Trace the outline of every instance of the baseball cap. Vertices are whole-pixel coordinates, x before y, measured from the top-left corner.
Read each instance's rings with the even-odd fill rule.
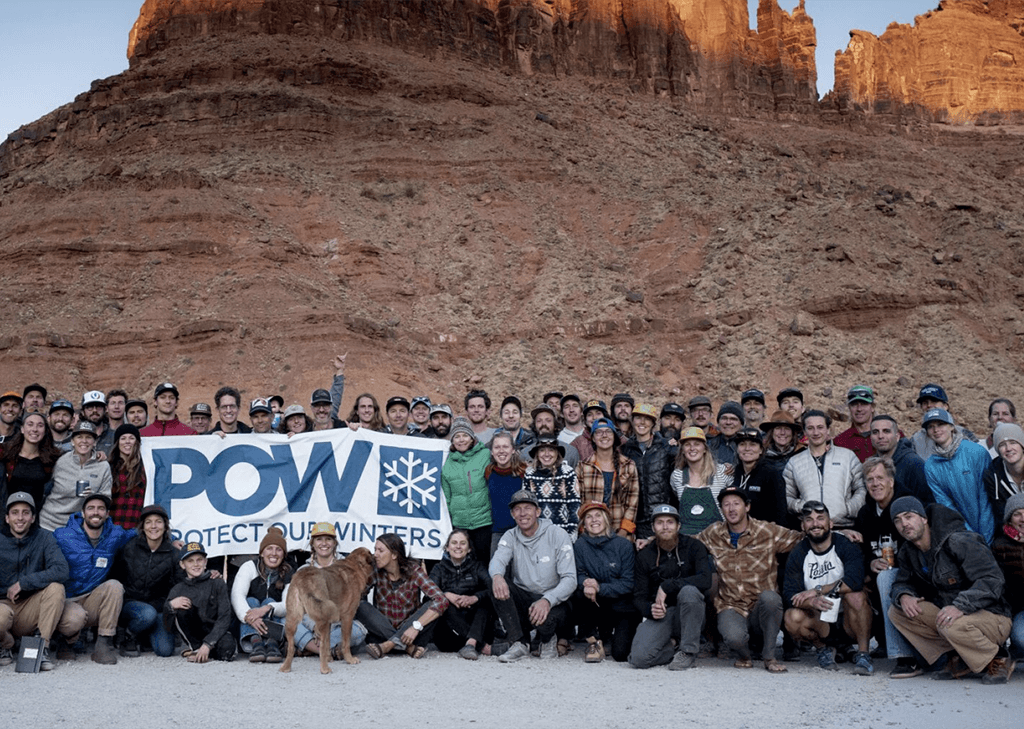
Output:
[[[393,406],[399,405],[403,406],[408,410],[410,406],[409,400],[402,396],[393,396],[387,400],[385,412],[389,411]]]
[[[423,396],[418,396],[413,398],[411,402],[410,409],[411,409],[417,405],[421,404],[425,405],[429,409],[432,405],[429,397]]]
[[[658,418],[658,412],[652,405],[645,403],[638,403],[634,405],[632,413],[634,415],[640,415],[648,417],[657,422]]]
[[[652,521],[658,516],[666,515],[675,518],[677,522],[680,522],[680,517],[677,509],[669,504],[658,504],[653,507],[651,514]]]
[[[766,405],[764,393],[761,390],[754,388],[744,391],[741,395],[741,404],[751,400],[759,401],[762,405]]]
[[[22,491],[13,493],[9,496],[6,502],[6,509],[9,511],[12,506],[18,503],[25,503],[29,505],[34,514],[36,507],[34,499],[29,493]]]
[[[750,494],[745,489],[741,489],[734,486],[727,486],[720,491],[717,498],[719,505],[721,505],[725,497],[732,495],[740,497],[747,504],[751,503]]]
[[[520,489],[513,494],[508,505],[510,509],[520,503],[528,503],[539,507],[539,502],[533,493],[525,489]]]
[[[200,554],[207,557],[207,552],[200,542],[190,542],[186,544],[180,556],[180,561],[181,561],[195,554]]]
[[[872,387],[861,385],[855,385],[847,392],[847,403],[851,404],[855,402],[864,402],[870,404],[874,402],[874,393]]]
[[[49,413],[52,413],[58,410],[66,410],[74,413],[74,407],[72,403],[65,399],[60,399],[53,402],[50,406]]]
[[[608,417],[609,413],[606,405],[604,401],[597,399],[587,401],[583,409],[585,413],[591,410],[598,410],[606,417]]]
[[[930,399],[940,401],[948,404],[948,399],[943,387],[933,383],[928,383],[921,388],[916,402],[920,404],[923,399]]]
[[[802,402],[804,402],[803,393],[798,389],[793,387],[788,387],[781,390],[777,395],[777,403],[781,406],[782,400],[788,397],[796,397]]]
[[[43,396],[44,402],[48,394],[47,388],[38,383],[33,383],[26,386],[23,390],[23,398],[31,392],[38,392]]]
[[[922,427],[926,426],[929,422],[940,421],[954,426],[954,420],[947,410],[940,408],[933,408],[925,413],[922,419]]]
[[[193,405],[190,409],[190,415],[200,414],[201,415],[212,416],[212,409],[209,404],[200,402]]]
[[[176,398],[179,397],[179,392],[175,385],[169,382],[165,382],[158,385],[155,390],[154,397],[158,397],[165,392],[172,392]]]
[[[331,394],[326,389],[317,389],[312,393],[311,400],[311,405],[324,404],[332,404]]]
[[[16,400],[20,403],[24,402],[23,401],[23,397],[15,391],[8,391],[0,395],[0,403],[4,402],[8,400]]]
[[[82,419],[78,423],[72,431],[72,436],[80,434],[87,434],[91,435],[95,438],[98,437],[96,425],[90,421]]]
[[[430,413],[431,416],[438,413],[442,413],[452,417],[453,413],[452,409],[446,404],[440,403],[431,406]]]
[[[272,410],[267,399],[265,398],[256,398],[251,401],[249,412],[250,416],[259,412],[268,413],[272,413]]]
[[[286,421],[289,417],[300,414],[305,415],[304,407],[298,404],[294,404],[289,406],[284,410],[283,417]]]
[[[699,395],[690,399],[687,405],[687,409],[691,410],[695,407],[705,406],[711,408],[712,404],[711,400],[706,396]]]
[[[672,414],[678,416],[685,421],[687,414],[685,409],[677,403],[673,402],[669,402],[664,404],[661,410],[660,416],[663,417],[667,414]]]
[[[679,442],[681,443],[687,440],[699,440],[706,443],[707,439],[704,430],[699,427],[692,426],[683,430],[679,437]]]
[[[82,407],[92,404],[99,404],[106,405],[106,399],[103,392],[94,390],[95,391],[89,391],[84,394],[82,400]]]

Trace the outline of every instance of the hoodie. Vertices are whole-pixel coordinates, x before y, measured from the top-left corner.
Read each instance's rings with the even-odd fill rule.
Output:
[[[502,535],[488,568],[488,574],[506,576],[506,570],[511,567],[511,581],[523,590],[540,595],[553,607],[569,599],[576,588],[576,566],[571,538],[564,530],[552,524],[549,520],[541,518],[533,535],[527,538],[518,527],[509,530]]]

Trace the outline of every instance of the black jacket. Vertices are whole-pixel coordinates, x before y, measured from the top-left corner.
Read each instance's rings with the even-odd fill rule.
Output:
[[[926,508],[932,548],[927,555],[910,543],[904,544],[897,553],[898,572],[891,593],[893,604],[899,608],[901,596],[905,594],[925,599],[940,607],[952,605],[967,615],[983,609],[998,615],[1010,616],[1009,606],[1004,598],[1005,581],[1003,574],[983,536],[967,530],[963,517],[955,511],[939,504],[933,504]]]
[[[997,562],[1002,570],[1006,581],[1005,597],[1009,603],[1014,615],[1024,610],[1024,544],[1008,537],[1000,526],[992,543],[992,550]]]
[[[706,547],[696,539],[680,534],[677,546],[672,552],[661,551],[656,539],[647,544],[637,555],[634,573],[634,606],[645,618],[652,618],[651,607],[660,586],[666,594],[666,606],[673,606],[676,602],[677,594],[684,586],[692,585],[705,594],[711,587],[711,570],[709,557]]]
[[[486,566],[477,561],[472,554],[468,555],[459,566],[454,564],[446,553],[440,562],[435,565],[429,575],[430,580],[435,583],[442,592],[449,592],[459,595],[473,595],[482,600],[487,596],[490,585],[490,578]]]
[[[113,574],[124,586],[124,601],[136,601],[148,603],[157,610],[161,610],[171,588],[185,577],[179,565],[179,551],[165,538],[156,551],[151,551],[144,535],[135,535],[117,554]]]
[[[654,506],[665,503],[677,505],[678,500],[670,484],[670,478],[675,466],[676,448],[671,446],[659,433],[655,433],[652,442],[645,452],[641,449],[634,436],[621,446],[621,453],[633,461],[636,466],[639,485],[639,498],[636,519],[637,528],[635,536],[639,539],[648,539],[653,536],[651,512]]]
[[[788,506],[786,498],[786,489],[781,469],[777,470],[763,459],[755,465],[749,476],[744,474],[742,464],[738,464],[735,468],[732,487],[744,490],[749,494],[751,501],[749,516],[762,521],[772,522],[782,526],[788,526]]]
[[[211,579],[211,573],[207,571],[195,579],[186,577],[171,589],[163,608],[164,624],[168,632],[174,632],[174,610],[169,603],[178,596],[189,597],[207,633],[202,642],[213,648],[230,627],[232,614],[228,589],[223,579]]]
[[[34,523],[25,536],[19,539],[14,538],[8,525],[4,524],[0,530],[0,595],[6,596],[7,588],[19,581],[23,597],[27,597],[45,588],[53,582],[64,583],[69,579],[69,566],[53,534]]]
[[[1004,514],[1007,501],[1010,497],[1017,493],[1016,487],[1007,475],[1004,461],[1001,456],[996,456],[985,470],[982,478],[984,490],[992,506],[996,536],[1002,532],[1001,526],[1005,523]]]

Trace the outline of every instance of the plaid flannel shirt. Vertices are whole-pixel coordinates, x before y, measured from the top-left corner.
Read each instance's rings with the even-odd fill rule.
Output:
[[[610,501],[608,505],[611,515],[611,524],[613,532],[621,528],[633,535],[637,527],[635,522],[639,499],[639,484],[636,466],[632,460],[620,455],[618,469],[613,480]],[[580,493],[581,503],[592,501],[604,502],[604,474],[596,464],[594,455],[579,464],[577,468],[577,487]]]
[[[432,602],[431,608],[439,614],[443,613],[449,605],[448,600],[434,582],[430,580],[422,566],[417,565],[412,575],[407,578],[402,578],[392,583],[384,570],[377,570],[375,578],[374,593],[374,604],[396,629],[422,605],[420,597],[421,593]]]

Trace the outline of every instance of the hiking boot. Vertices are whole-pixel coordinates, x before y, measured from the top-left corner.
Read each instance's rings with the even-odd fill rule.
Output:
[[[129,631],[126,631],[120,645],[120,655],[124,657],[138,657],[141,653],[138,641],[134,634]]]
[[[868,652],[857,652],[854,656],[852,674],[867,676],[872,675],[874,670],[872,661]]]
[[[278,641],[273,639],[268,639],[262,642],[265,645],[266,663],[279,663],[283,662],[283,657],[280,645]]]
[[[479,657],[475,647],[467,644],[462,647],[458,652],[457,655],[462,658],[468,660],[476,661]]]
[[[586,663],[601,663],[605,658],[605,654],[602,643],[600,640],[588,643],[584,659]]]
[[[92,661],[104,665],[115,665],[117,662],[117,652],[113,645],[112,636],[98,636],[95,647],[91,657]]]
[[[508,663],[518,661],[530,655],[529,649],[522,641],[517,641],[511,645],[511,647],[500,656],[498,660],[503,663]]]
[[[8,648],[0,648],[0,666],[6,666],[11,665],[14,661],[12,650]]]
[[[932,678],[935,680],[958,680],[971,675],[969,667],[964,664],[959,655],[954,652],[948,659],[944,669],[933,674]]]
[[[1015,668],[1015,661],[1011,658],[998,656],[991,661],[982,677],[982,684],[989,685],[1003,683],[1007,683]]]
[[[680,650],[676,652],[672,660],[668,666],[668,670],[675,671],[680,671],[689,669],[695,666],[696,662],[696,657],[694,654],[686,653]]]
[[[547,641],[542,644],[539,657],[542,659],[553,659],[559,657],[558,644],[558,640],[556,637]]]
[[[261,663],[266,662],[267,656],[267,649],[263,640],[253,640],[251,644],[252,649],[249,655],[249,662],[254,663]]]
[[[824,646],[817,649],[817,660],[819,667],[825,670],[835,671],[839,669],[835,659],[836,649],[828,646]]]
[[[49,648],[44,646],[39,669],[41,672],[46,671],[52,671],[56,666],[50,656]]]
[[[893,679],[903,679],[915,677],[922,674],[923,670],[914,658],[898,658],[895,666],[888,676]]]

